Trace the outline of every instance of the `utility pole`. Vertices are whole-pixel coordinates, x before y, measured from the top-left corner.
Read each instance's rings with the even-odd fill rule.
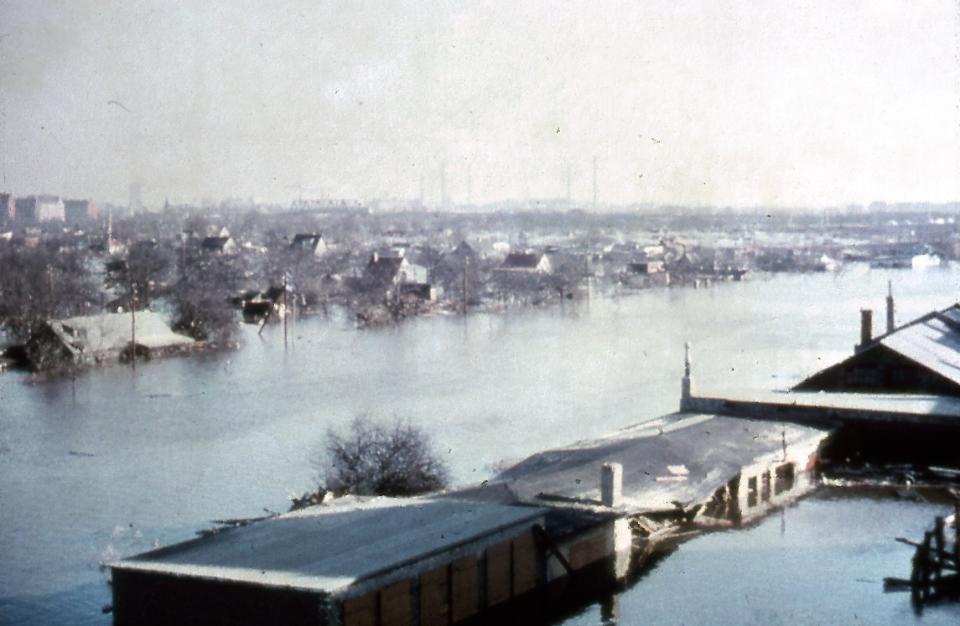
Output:
[[[463,298],[463,315],[466,316],[467,312],[468,303],[468,299],[467,272],[469,264],[469,257],[465,257],[463,272],[462,284]]]
[[[136,287],[135,283],[131,281],[130,285],[131,291],[130,307],[131,315],[131,366],[134,371],[136,367],[136,298]]]
[[[287,320],[289,311],[288,307],[287,282],[284,278],[283,289],[283,326],[284,346],[286,351],[288,339],[288,331]]]
[[[111,244],[113,236],[112,213],[112,208],[108,206],[107,232],[106,245],[106,252],[108,256],[111,254]]]

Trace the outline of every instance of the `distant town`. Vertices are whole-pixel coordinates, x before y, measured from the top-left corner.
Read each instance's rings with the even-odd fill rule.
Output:
[[[504,207],[435,210],[424,206],[389,209],[344,201],[297,201],[281,208],[237,201],[202,207],[165,204],[157,210],[146,210],[133,191],[130,205],[121,207],[45,194],[21,197],[0,193],[0,264],[13,270],[0,273],[0,326],[5,334],[2,366],[21,366],[40,372],[68,372],[84,366],[235,345],[239,322],[263,325],[299,316],[327,313],[330,307],[347,308],[359,327],[384,325],[422,314],[455,314],[580,300],[595,294],[620,294],[647,288],[680,287],[698,288],[719,281],[739,281],[764,272],[840,272],[847,263],[858,262],[881,268],[936,266],[960,258],[960,227],[955,221],[958,205],[874,205],[791,212],[675,207],[646,207],[597,212],[555,200]]]

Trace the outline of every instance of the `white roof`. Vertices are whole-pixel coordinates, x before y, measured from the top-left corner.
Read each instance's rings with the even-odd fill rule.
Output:
[[[114,569],[143,571],[333,593],[359,581],[408,565],[498,531],[537,519],[546,512],[540,508],[423,497],[419,498],[376,498],[365,502],[316,506],[241,527],[226,529],[214,535],[171,546],[111,564]]]
[[[128,346],[131,340],[133,323],[130,313],[113,313],[69,318],[49,322],[50,327],[67,342],[82,347],[83,352],[92,352],[120,350]],[[149,348],[156,348],[192,344],[194,339],[173,332],[157,313],[145,310],[136,312],[135,317],[136,343]]]
[[[599,504],[600,466],[611,461],[621,463],[623,472],[622,492],[624,509],[636,512],[674,509],[674,500],[687,504],[702,501],[747,466],[771,457],[782,458],[786,446],[791,454],[811,451],[828,434],[826,430],[776,421],[765,421],[696,413],[678,413],[651,420],[600,438],[579,442],[569,446],[537,453],[501,473],[495,480],[502,481],[523,500],[534,501],[545,498],[585,504]]]
[[[922,318],[879,339],[879,343],[957,384],[960,384],[960,332],[955,325],[960,324],[960,314],[955,307],[931,316]]]

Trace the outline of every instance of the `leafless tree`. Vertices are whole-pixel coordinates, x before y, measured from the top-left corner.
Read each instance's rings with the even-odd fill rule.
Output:
[[[448,485],[449,469],[434,449],[429,435],[408,420],[397,418],[389,425],[374,422],[364,415],[353,420],[347,433],[343,435],[332,429],[328,430],[323,451],[313,463],[319,472],[323,488],[336,494],[408,496],[440,490]]]
[[[25,340],[47,320],[90,313],[97,298],[97,289],[87,265],[85,255],[80,252],[55,250],[40,246],[35,248],[21,247],[17,248],[7,247],[0,249],[0,267],[6,268],[0,272],[0,325],[10,331],[13,336]]]

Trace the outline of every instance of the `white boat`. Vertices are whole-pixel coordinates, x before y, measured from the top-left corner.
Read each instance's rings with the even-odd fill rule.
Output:
[[[931,253],[924,253],[916,255],[911,258],[911,267],[914,269],[922,269],[941,266],[942,259],[938,255]]]

